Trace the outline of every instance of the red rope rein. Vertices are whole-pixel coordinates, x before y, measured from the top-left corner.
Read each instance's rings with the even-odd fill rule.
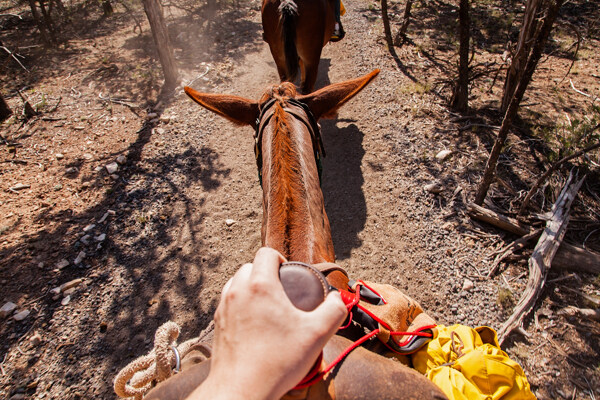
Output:
[[[362,285],[366,287],[382,299],[383,303],[387,304],[384,298],[373,289],[368,286],[362,281],[358,281],[355,290],[354,297],[349,291],[340,291],[341,296],[348,310],[349,315],[348,322],[345,326],[339,328],[339,330],[348,328],[352,322],[352,308],[357,307],[376,321],[387,330],[391,336],[410,336],[407,340],[399,344],[400,347],[407,344],[412,340],[412,336],[433,337],[432,333],[422,331],[433,328],[437,325],[430,325],[422,327],[417,331],[408,332],[398,331],[392,331],[389,325],[371,312],[359,304],[360,298],[360,286]],[[315,363],[307,375],[292,390],[302,389],[310,386],[316,383],[320,380],[349,354],[354,349],[381,332],[379,327],[359,339],[353,343],[347,348],[334,360],[322,370],[320,370],[323,359],[323,352],[321,352]],[[401,354],[386,343],[382,342],[389,350],[395,353]]]

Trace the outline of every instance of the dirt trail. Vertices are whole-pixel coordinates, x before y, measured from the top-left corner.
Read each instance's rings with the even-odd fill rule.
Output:
[[[23,324],[11,322],[1,326],[6,360],[0,378],[0,396],[25,395],[29,398],[113,398],[110,383],[118,370],[136,357],[150,350],[155,329],[169,319],[182,325],[182,339],[193,337],[210,322],[221,288],[241,264],[250,261],[259,247],[262,209],[250,127],[238,127],[196,105],[181,92],[154,115],[138,117],[121,105],[95,107],[99,88],[119,93],[115,75],[89,82],[90,72],[98,66],[87,58],[89,70],[65,72],[43,83],[70,99],[74,88],[83,96],[73,101],[75,120],[76,128],[40,121],[40,131],[49,134],[23,138],[19,155],[37,156],[36,144],[49,147],[48,172],[40,173],[34,163],[11,165],[10,185],[29,177],[38,185],[18,197],[2,193],[1,212],[14,212],[14,225],[4,237],[2,280],[7,289],[3,296],[35,311]],[[338,263],[356,278],[392,284],[416,299],[439,323],[500,326],[507,311],[497,303],[504,278],[485,279],[490,254],[510,239],[503,233],[473,224],[464,213],[466,201],[471,197],[489,146],[488,135],[459,130],[446,106],[445,94],[433,84],[453,62],[452,55],[433,57],[427,40],[399,49],[400,62],[393,59],[385,49],[378,12],[366,0],[346,4],[348,12],[343,19],[347,34],[343,41],[324,47],[316,88],[381,69],[380,76],[340,111],[336,119],[321,121],[325,150],[323,189]],[[189,35],[180,52],[184,82],[201,91],[234,94],[256,100],[278,78],[268,48],[261,40],[259,2],[252,1],[248,10],[235,10],[211,38]],[[536,333],[527,342],[517,341],[507,350],[523,367],[540,398],[555,398],[555,390],[570,393],[572,379],[583,382],[575,365],[555,356],[557,351]],[[549,317],[552,303],[564,301],[557,290],[541,306],[540,320],[545,332],[581,363],[598,364],[597,325],[588,334],[569,324],[556,325]],[[97,58],[105,54],[122,71],[150,39],[149,34],[137,37],[125,28],[107,39],[85,38],[76,43]],[[524,264],[515,263],[504,272],[516,298],[527,281]],[[68,304],[61,305],[62,296],[49,295],[47,290],[80,276],[86,281],[72,293]],[[120,155],[127,157],[111,179],[103,167]],[[439,163],[434,156],[446,148],[454,152],[450,159]],[[600,388],[598,371],[588,370],[583,376]],[[442,192],[433,194],[423,189],[430,183],[439,183]],[[72,261],[83,248],[88,254],[78,267]],[[103,119],[108,118],[102,136],[93,132]],[[90,226],[91,243],[83,243],[85,226]],[[54,265],[64,257],[71,265],[59,270]],[[38,331],[42,343],[34,346],[30,339]],[[195,32],[195,26],[182,24],[181,32]],[[74,164],[78,168],[75,177],[65,171]],[[100,247],[93,237],[108,235]],[[55,156],[64,150],[68,163]],[[197,59],[206,54],[205,66]],[[93,113],[87,120],[78,116]],[[8,267],[21,266],[15,273]],[[115,211],[102,220],[108,210]]]

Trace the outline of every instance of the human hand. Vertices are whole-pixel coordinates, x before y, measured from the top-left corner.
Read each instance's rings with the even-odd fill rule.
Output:
[[[279,265],[286,260],[275,249],[261,248],[256,254],[253,264],[244,264],[224,287],[220,303],[215,314],[215,333],[210,373],[206,380],[187,399],[213,398],[278,399],[297,384],[309,371],[329,338],[334,335],[348,313],[338,292],[331,292],[320,306],[309,312],[302,311],[294,307],[286,295],[279,279]]]

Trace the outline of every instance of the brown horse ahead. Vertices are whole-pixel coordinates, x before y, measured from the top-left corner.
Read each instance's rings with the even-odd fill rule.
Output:
[[[315,264],[334,261],[335,257],[328,219],[325,213],[323,197],[320,187],[320,162],[323,152],[317,120],[334,112],[367,85],[380,72],[376,70],[364,77],[326,87],[309,95],[297,96],[295,86],[288,82],[274,87],[264,95],[259,103],[234,96],[199,93],[186,87],[185,91],[192,99],[204,107],[239,124],[250,125],[255,128],[257,162],[263,189],[263,211],[262,244],[276,249],[288,259]],[[370,399],[444,399],[443,394],[422,375],[398,363],[362,348],[356,348],[328,376],[308,388],[289,392],[285,399],[365,400]],[[167,380],[150,392],[146,398],[153,400],[183,399],[206,378],[210,367],[209,359]],[[352,343],[346,339],[335,335],[324,348],[324,359],[328,364]],[[339,287],[347,287],[348,278],[338,270],[327,276],[331,284],[338,286],[331,278],[332,274],[342,274],[336,278],[346,280]]]
[[[301,89],[303,93],[310,93],[315,85],[322,48],[328,43],[334,29],[333,0],[263,0],[262,7],[262,21],[264,32],[264,39],[268,43],[278,71],[281,81],[295,81],[299,66],[301,70]]]

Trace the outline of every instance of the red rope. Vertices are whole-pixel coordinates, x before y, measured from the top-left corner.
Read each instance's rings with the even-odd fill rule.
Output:
[[[338,329],[346,329],[352,323],[352,314],[351,310],[355,305],[376,321],[388,331],[391,336],[410,336],[407,340],[397,345],[402,346],[407,344],[412,340],[412,336],[433,337],[433,333],[423,332],[423,330],[434,328],[437,325],[430,325],[419,328],[419,330],[410,332],[395,331],[391,331],[390,326],[371,312],[359,304],[360,298],[360,286],[363,285],[380,297],[385,304],[388,304],[383,297],[373,289],[365,284],[363,281],[358,281],[355,290],[354,297],[350,291],[340,290],[340,294],[349,312],[349,321],[347,325]],[[291,390],[296,390],[305,388],[314,384],[320,380],[349,354],[354,349],[381,332],[379,328],[367,334],[353,343],[347,348],[332,362],[320,372],[320,368],[323,358],[323,353],[321,352],[317,360],[307,375]],[[386,343],[381,341],[387,348],[396,353],[402,354],[392,348]]]

